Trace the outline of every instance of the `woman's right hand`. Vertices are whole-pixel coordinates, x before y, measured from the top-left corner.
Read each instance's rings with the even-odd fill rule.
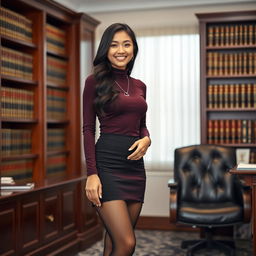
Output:
[[[102,185],[99,178],[97,174],[94,174],[87,177],[86,186],[85,188],[87,197],[92,203],[98,207],[102,206],[101,205],[100,198],[102,198]]]

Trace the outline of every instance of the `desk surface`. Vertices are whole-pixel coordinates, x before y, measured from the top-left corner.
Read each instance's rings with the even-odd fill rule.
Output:
[[[256,256],[256,170],[241,170],[243,169],[238,170],[235,168],[234,168],[230,170],[230,173],[235,174],[237,174],[242,177],[245,182],[245,184],[251,187],[252,189],[252,222],[253,240],[253,248],[254,246],[253,256]]]

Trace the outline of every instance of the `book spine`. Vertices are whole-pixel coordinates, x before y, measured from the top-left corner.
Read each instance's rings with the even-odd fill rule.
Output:
[[[230,85],[226,84],[224,86],[224,108],[229,108],[229,86]]]
[[[237,138],[236,133],[236,120],[231,120],[231,143],[234,144],[236,143],[236,136]]]
[[[248,132],[247,125],[247,120],[242,120],[242,143],[247,143],[247,136]]]
[[[208,107],[209,108],[211,108],[209,109],[213,108],[213,85],[209,84],[208,87],[208,94],[207,92],[208,98],[208,102],[207,100],[208,104],[207,103]]]
[[[225,120],[224,124],[225,126],[225,143],[227,144],[231,143],[231,131],[230,124],[230,120]]]
[[[213,120],[208,120],[208,138],[207,143],[209,144],[213,144],[214,140],[213,131]]]
[[[234,103],[234,107],[237,108],[241,107],[240,106],[240,86],[241,88],[240,84],[235,84],[234,87],[235,87],[234,91],[235,91]]]
[[[213,142],[215,143],[213,144],[218,144],[219,142],[219,120],[213,120],[213,124],[214,128],[213,126],[214,130],[214,139],[213,137],[214,141]]]
[[[222,108],[224,107],[224,91],[223,84],[219,84],[221,85],[218,85],[219,89],[219,93],[218,91],[219,97],[219,106],[217,107]]]

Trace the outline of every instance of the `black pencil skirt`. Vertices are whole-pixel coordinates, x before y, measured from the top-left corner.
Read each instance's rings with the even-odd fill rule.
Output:
[[[102,202],[114,200],[134,201],[143,202],[144,198],[146,178],[143,157],[139,160],[128,160],[127,158],[135,149],[132,151],[127,151],[131,146],[139,137],[115,134],[101,134],[96,144],[96,159],[98,174],[102,184]]]

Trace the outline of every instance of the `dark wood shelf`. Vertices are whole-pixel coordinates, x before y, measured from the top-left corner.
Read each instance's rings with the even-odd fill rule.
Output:
[[[66,54],[59,53],[48,49],[47,52],[47,54],[52,55],[50,56],[56,57],[67,60],[69,59],[68,55]]]
[[[206,78],[207,79],[225,79],[240,78],[256,78],[256,74],[250,74],[252,75],[246,74],[240,74],[238,75],[221,75],[211,76],[207,75]]]
[[[62,89],[65,90],[69,90],[69,87],[68,86],[60,85],[56,83],[51,82],[47,82],[47,87],[54,88]]]
[[[10,190],[12,191],[6,190],[1,190],[1,184],[0,187],[0,200],[3,199],[7,199],[20,196],[24,194],[28,194],[32,192],[36,192],[48,190],[52,188],[56,188],[60,187],[60,188],[64,185],[69,185],[73,183],[77,183],[82,181],[86,179],[86,175],[82,174],[84,175],[73,175],[60,177],[52,178],[45,179],[43,183],[35,183],[35,187],[33,189],[20,191]]]
[[[230,141],[237,142],[240,137],[246,138],[246,142],[251,141],[252,143],[218,143],[216,144],[235,148],[251,148],[250,161],[256,162],[256,139],[254,133],[256,122],[256,106],[251,104],[251,100],[255,100],[252,90],[256,80],[256,74],[254,71],[254,54],[247,54],[256,52],[256,45],[254,41],[255,32],[249,38],[249,27],[254,27],[256,23],[256,10],[249,11],[224,12],[208,13],[202,13],[196,14],[199,21],[200,41],[200,122],[201,126],[200,133],[201,144],[207,144],[209,136],[211,137],[211,142],[220,141],[220,133],[225,139],[221,141]],[[221,106],[218,104],[209,105],[208,99],[210,94],[209,85],[213,86],[215,90],[215,96],[219,97],[221,92],[219,85],[225,86],[225,96],[228,104],[221,104],[222,107],[210,108],[208,106]],[[245,101],[243,106],[255,106],[253,107],[242,107],[241,101],[242,87],[239,87],[239,104],[234,104],[235,97],[226,94],[232,93],[229,86],[235,84],[244,84],[245,92]],[[250,94],[252,98],[247,101],[247,88],[250,88]],[[230,34],[230,26],[234,27],[234,35]],[[223,59],[219,58],[220,53],[227,54]],[[212,72],[208,73],[208,67],[212,68]],[[209,53],[212,53],[212,59],[209,59]],[[216,100],[213,94],[212,103]],[[236,127],[242,123],[241,129]],[[247,31],[247,36],[245,41],[245,31]],[[247,25],[241,28],[241,24]],[[235,30],[239,32],[235,36]],[[242,58],[237,57],[241,53]],[[231,108],[223,106],[235,106]]]
[[[209,112],[245,112],[243,111],[249,112],[253,112],[255,111],[256,113],[256,108],[207,108],[206,111]]]
[[[84,190],[86,179],[84,166],[81,155],[81,92],[81,76],[85,76],[86,68],[93,60],[95,29],[99,22],[85,14],[74,11],[52,0],[0,0],[3,14],[9,15],[9,23],[23,29],[28,26],[26,31],[32,34],[32,43],[6,36],[0,36],[1,43],[0,47],[6,47],[19,53],[11,55],[11,51],[6,51],[6,75],[0,74],[0,88],[9,87],[6,91],[11,97],[0,99],[5,110],[8,115],[7,103],[18,113],[14,116],[26,117],[25,113],[18,115],[21,109],[34,112],[27,118],[20,118],[0,116],[0,130],[8,129],[1,140],[0,155],[0,176],[11,176],[16,184],[35,183],[35,188],[24,191],[14,191],[0,190],[0,230],[4,230],[0,235],[0,256],[9,255],[75,255],[83,248],[87,248],[102,238],[102,229],[95,212],[91,207]],[[56,57],[56,63],[66,63],[63,65],[53,64],[52,71],[58,73],[60,68],[60,82],[47,82],[47,61],[50,57]],[[21,143],[31,148],[31,152],[22,154],[11,151],[12,155],[2,156],[1,151],[6,146],[15,146]],[[48,146],[49,140],[64,145],[62,149],[52,151]],[[9,25],[6,35],[11,35],[15,33]],[[49,94],[50,88],[56,88],[56,93]],[[81,47],[85,42],[88,46],[85,50]],[[56,129],[51,135],[48,129]],[[47,24],[54,26],[47,30]],[[65,47],[55,48],[57,44]],[[27,68],[26,73],[20,69]],[[55,40],[51,44],[48,39]],[[4,56],[0,54],[1,62]],[[27,76],[31,70],[32,76]],[[17,24],[17,17],[21,22]],[[66,36],[62,36],[64,30]],[[13,63],[16,65],[7,67]]]
[[[38,123],[38,119],[30,119],[14,118],[8,118],[2,117],[1,120],[2,122],[9,123],[21,123],[32,124],[36,124]]]
[[[2,160],[3,161],[18,160],[30,159],[34,159],[38,158],[38,154],[23,154],[21,155],[6,156],[2,157],[1,161]]]
[[[61,154],[68,154],[71,152],[68,150],[61,150],[57,151],[48,151],[47,154],[48,157]]]
[[[6,45],[5,44],[9,46],[21,48],[21,47],[24,48],[24,47],[32,49],[36,49],[37,47],[33,42],[29,42],[12,37],[7,36],[5,35],[1,35],[1,41],[2,45]]]
[[[70,121],[66,119],[64,120],[49,119],[47,119],[47,123],[50,124],[69,124]]]
[[[233,49],[237,50],[242,49],[242,50],[247,49],[256,49],[256,45],[229,45],[227,46],[206,46],[206,50],[235,50]]]
[[[13,76],[1,75],[1,77],[2,81],[13,82],[26,85],[34,85],[34,86],[38,85],[38,81],[25,79],[19,78]]]
[[[250,143],[252,144],[246,143],[239,143],[241,144],[236,143],[232,144],[233,143],[226,143],[228,144],[222,143],[224,144],[219,143],[216,145],[228,146],[238,148],[248,148],[246,147],[251,148],[255,148],[255,143]]]

